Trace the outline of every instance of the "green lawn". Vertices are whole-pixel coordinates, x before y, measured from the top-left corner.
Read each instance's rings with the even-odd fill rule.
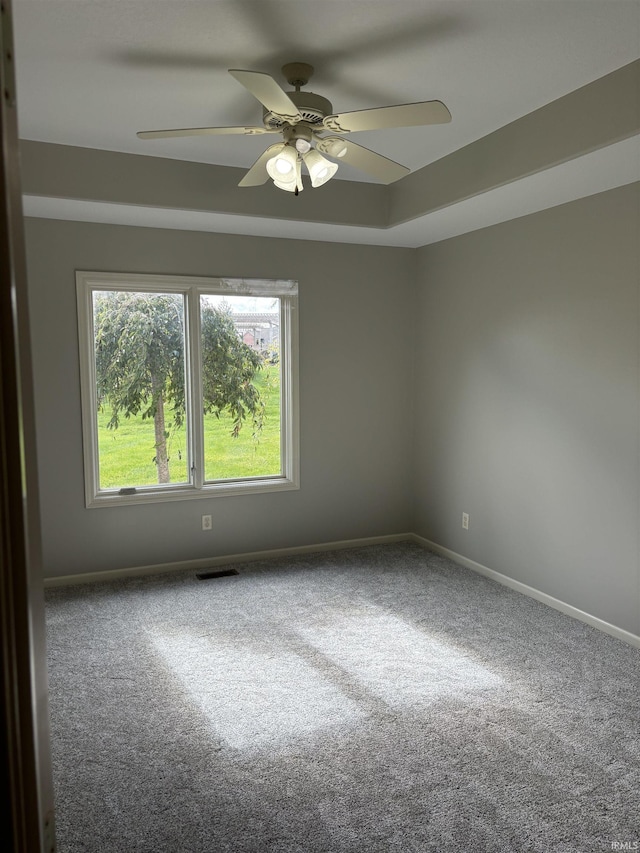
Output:
[[[270,364],[261,370],[255,382],[266,405],[263,429],[257,442],[253,439],[251,423],[245,422],[238,438],[231,438],[232,420],[227,414],[218,419],[213,415],[206,415],[204,421],[205,449],[205,476],[206,480],[280,474],[280,421],[279,366]],[[122,418],[117,430],[106,429],[111,413],[105,408],[98,416],[98,434],[100,465],[100,488],[152,485],[158,481],[154,461],[154,428],[152,420],[144,420],[140,417]],[[186,432],[183,426],[180,430],[170,430],[169,447],[171,482],[183,482],[188,481],[186,442]]]

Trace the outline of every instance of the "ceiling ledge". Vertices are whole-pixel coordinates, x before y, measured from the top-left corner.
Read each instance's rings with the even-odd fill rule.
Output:
[[[297,195],[277,189],[269,182],[257,187],[237,187],[246,170],[240,168],[196,163],[151,156],[84,148],[21,139],[20,148],[23,194],[28,195],[74,199],[84,201],[262,217],[285,220],[376,227],[386,227],[388,220],[387,186],[362,182],[332,181],[319,188],[310,189]]]
[[[531,113],[407,176],[390,187],[390,225],[397,225],[543,171],[634,136],[640,133],[640,60],[637,60]]]
[[[575,91],[425,167],[390,186],[337,180],[296,196],[277,189],[269,183],[253,188],[238,188],[244,169],[180,161],[155,157],[23,140],[20,147],[23,191],[26,196],[77,200],[83,202],[197,212],[293,222],[387,230],[566,163],[640,134],[640,59]]]
[[[640,134],[616,144],[600,149],[539,173],[508,184],[387,229],[241,216],[202,211],[180,210],[44,197],[29,195],[23,197],[23,210],[26,217],[117,225],[219,233],[250,236],[416,248],[547,209],[630,184],[640,187]]]

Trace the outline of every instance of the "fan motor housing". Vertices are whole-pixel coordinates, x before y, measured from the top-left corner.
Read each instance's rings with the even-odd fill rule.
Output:
[[[295,91],[286,93],[297,107],[302,116],[302,121],[314,126],[322,124],[324,117],[333,114],[333,108],[331,102],[323,96],[310,92]],[[263,116],[263,124],[267,129],[278,130],[289,124],[280,115],[264,109]]]

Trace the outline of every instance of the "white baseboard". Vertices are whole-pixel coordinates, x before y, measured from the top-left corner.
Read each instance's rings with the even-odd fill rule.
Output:
[[[80,574],[44,578],[45,588],[101,582],[156,574],[186,571],[199,571],[238,562],[251,562],[264,559],[283,557],[301,554],[354,548],[412,540],[413,534],[405,533],[306,545],[197,559]]]
[[[45,578],[43,583],[46,588],[101,582],[156,574],[186,571],[200,571],[223,565],[318,552],[356,548],[379,544],[386,544],[403,541],[411,541],[429,550],[442,555],[456,563],[472,570],[617,638],[640,649],[640,637],[583,611],[521,582],[513,579],[438,544],[413,533],[405,533],[329,542],[198,559],[73,575]]]
[[[583,611],[521,582],[500,573],[433,542],[415,534],[411,534],[412,541],[461,565],[541,602],[561,612],[600,630],[633,646],[640,648],[640,637]]]

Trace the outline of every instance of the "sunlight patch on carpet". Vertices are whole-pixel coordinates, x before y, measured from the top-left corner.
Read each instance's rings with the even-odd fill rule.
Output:
[[[364,606],[359,608],[341,609],[325,612],[310,624],[296,626],[297,633],[338,666],[345,670],[371,693],[393,707],[420,704],[426,701],[455,696],[462,699],[471,692],[495,689],[503,685],[503,679],[452,646],[432,637],[394,615],[374,606]]]
[[[252,648],[250,643],[234,644],[208,636],[200,636],[184,632],[177,633],[153,631],[148,633],[154,647],[173,671],[197,707],[204,713],[217,735],[231,747],[240,749],[312,734],[320,729],[354,722],[364,716],[355,704],[298,655],[288,650],[267,651]]]

